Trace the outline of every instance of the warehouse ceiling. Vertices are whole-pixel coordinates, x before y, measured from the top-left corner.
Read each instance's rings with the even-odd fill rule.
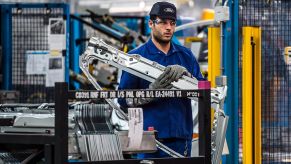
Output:
[[[85,10],[83,9],[88,9],[88,8],[101,14],[107,13],[117,15],[115,14],[122,15],[133,15],[138,16],[136,15],[142,16],[147,15],[151,8],[154,3],[158,1],[163,1],[161,0],[80,0],[75,2],[75,4],[77,8],[76,10],[81,13]],[[183,16],[190,17],[199,18],[201,13],[202,9],[207,8],[213,8],[213,6],[214,0],[166,0],[176,5],[178,13],[179,16]]]
[[[179,16],[184,16],[188,17],[199,18],[201,13],[202,9],[207,8],[213,8],[213,3],[218,0],[0,0],[0,3],[58,3],[69,3],[71,8],[71,13],[86,13],[86,9],[89,9],[99,14],[110,14],[142,16],[147,15],[153,4],[158,1],[167,1],[172,3],[176,5]]]
[[[134,13],[145,13],[149,11],[151,7],[156,1],[157,0],[106,0],[108,1],[100,0],[82,0],[84,1],[79,1],[79,6],[97,6],[104,9],[108,9],[109,13],[129,13],[127,12]],[[169,2],[176,4],[176,0],[169,0]]]

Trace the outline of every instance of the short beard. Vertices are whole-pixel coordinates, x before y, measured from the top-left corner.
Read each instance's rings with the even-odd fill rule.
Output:
[[[172,35],[171,39],[167,40],[164,40],[157,36],[153,34],[153,37],[159,44],[164,45],[168,44],[171,40],[173,36]]]

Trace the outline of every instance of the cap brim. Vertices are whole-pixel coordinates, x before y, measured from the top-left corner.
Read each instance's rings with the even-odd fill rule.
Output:
[[[176,20],[176,17],[168,16],[157,16],[162,19],[167,19]]]

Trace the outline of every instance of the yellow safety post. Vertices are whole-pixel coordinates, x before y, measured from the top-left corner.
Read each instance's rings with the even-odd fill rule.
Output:
[[[243,33],[242,58],[242,111],[243,145],[243,164],[261,164],[261,27],[243,27]]]
[[[209,27],[208,30],[208,80],[211,81],[211,87],[215,87],[215,80],[216,76],[220,76],[221,74],[221,64],[220,66],[221,61],[220,56],[220,28],[218,27]]]
[[[255,122],[255,133],[254,137],[255,141],[255,164],[261,164],[261,28],[257,27],[256,28],[254,31],[254,41],[256,45],[255,48],[255,55],[256,53],[254,60],[255,58],[254,65],[255,70],[254,72],[255,84],[254,82],[255,88],[255,100],[254,104],[255,110],[255,114],[254,118]]]
[[[209,27],[208,30],[208,79],[211,83],[211,87],[215,87],[216,86],[215,81],[216,76],[220,76],[221,74],[221,69],[220,62],[221,64],[220,53],[220,28],[218,27]],[[214,112],[215,111],[211,110],[211,122],[213,122]]]

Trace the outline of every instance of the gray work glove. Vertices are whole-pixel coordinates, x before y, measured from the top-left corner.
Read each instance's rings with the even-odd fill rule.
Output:
[[[169,89],[173,87],[173,84],[172,86],[171,81],[167,80],[167,74],[170,72],[168,71],[164,71],[156,80],[149,85],[149,89]],[[144,105],[149,103],[153,101],[155,99],[153,98],[126,98],[126,102],[129,107],[135,107]]]
[[[173,84],[172,86],[171,81],[168,80],[168,73],[170,72],[165,70],[154,82],[149,85],[149,89],[169,89],[173,87]]]
[[[191,78],[191,75],[187,70],[185,67],[178,65],[171,65],[167,66],[164,72],[165,74],[166,72],[166,77],[164,77],[168,80],[166,81],[170,81],[170,83],[174,81],[178,81],[183,75],[190,76]]]

